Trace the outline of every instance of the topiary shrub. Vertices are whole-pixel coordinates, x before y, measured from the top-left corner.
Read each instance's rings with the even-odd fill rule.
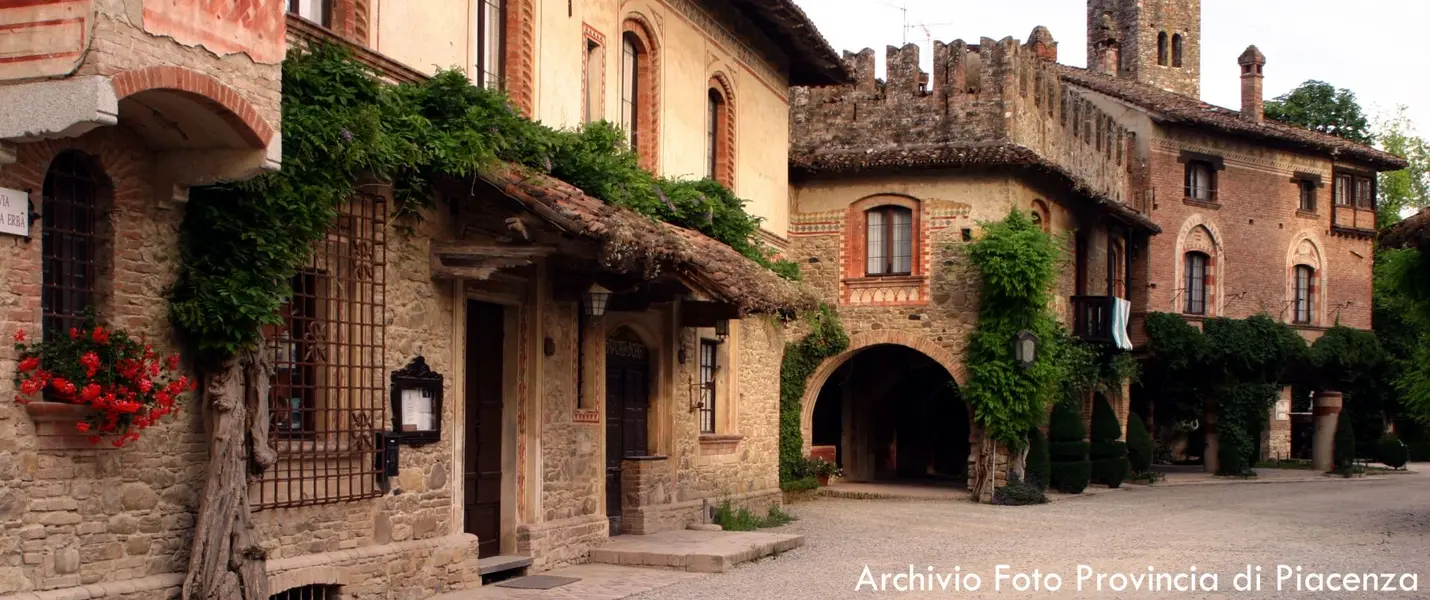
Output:
[[[1077,494],[1082,492],[1088,485],[1091,467],[1088,458],[1088,444],[1085,440],[1085,429],[1082,423],[1080,409],[1072,402],[1062,402],[1055,406],[1051,417],[1049,451],[1051,461],[1050,486],[1065,493]]]
[[[1153,458],[1154,443],[1141,417],[1135,413],[1130,415],[1127,439],[1129,465],[1133,474],[1141,475],[1150,472]]]
[[[1029,442],[1026,469],[1025,483],[1032,485],[1041,490],[1048,489],[1051,479],[1051,462],[1048,439],[1039,428],[1030,428],[1028,435]]]
[[[1005,485],[996,489],[993,498],[993,504],[1014,506],[1040,504],[1049,502],[1042,488],[1032,482],[1018,480],[1014,476]]]
[[[1123,433],[1115,412],[1106,396],[1098,393],[1093,412],[1090,450],[1089,451],[1091,478],[1093,482],[1117,489],[1125,479],[1129,468],[1126,443],[1118,440]]]
[[[1394,434],[1387,434],[1379,440],[1377,447],[1376,458],[1380,462],[1395,469],[1400,469],[1406,465],[1410,457],[1410,448]]]
[[[1354,465],[1356,444],[1353,423],[1349,412],[1344,410],[1339,415],[1334,442],[1334,450],[1333,455],[1335,471],[1343,473],[1349,472]]]

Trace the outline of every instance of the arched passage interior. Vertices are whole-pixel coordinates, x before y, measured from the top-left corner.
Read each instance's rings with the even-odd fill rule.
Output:
[[[813,412],[811,439],[813,454],[834,454],[848,481],[920,480],[963,486],[966,479],[970,431],[969,414],[952,375],[935,360],[910,347],[883,343],[860,350],[838,367],[822,384]]]

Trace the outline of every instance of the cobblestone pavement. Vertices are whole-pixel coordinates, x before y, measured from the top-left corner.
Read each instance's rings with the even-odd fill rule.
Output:
[[[706,574],[679,571],[598,564],[587,564],[540,573],[546,575],[576,578],[580,581],[548,590],[535,590],[517,589],[491,585],[468,591],[455,592],[439,596],[432,600],[617,600],[641,592],[656,589],[673,584],[710,576]]]
[[[1383,598],[1386,592],[1313,590],[1314,573],[1390,573],[1398,576],[1387,582],[1377,575],[1375,584],[1418,585],[1418,591],[1390,592],[1392,597],[1430,598],[1430,474],[1402,474],[1363,480],[1332,480],[1246,485],[1139,486],[1032,507],[998,507],[960,502],[824,499],[791,506],[800,521],[777,530],[806,535],[806,546],[777,557],[738,567],[729,573],[677,583],[634,597],[640,600],[809,599],[892,597],[923,598]],[[1078,592],[1078,565],[1086,565],[1099,574],[1147,574],[1149,565],[1161,573],[1190,573],[1193,566],[1203,585],[1215,573],[1217,590],[1115,591],[1116,578],[1108,577],[1099,592],[1095,575]],[[866,564],[873,578],[934,568],[938,574],[979,575],[982,585],[977,589],[894,593],[892,579],[884,595],[857,588]],[[1056,592],[1014,591],[1011,580],[996,580],[997,564],[1008,564],[1010,573],[1060,574],[1063,587]],[[1261,567],[1261,592],[1236,592],[1236,575],[1249,565]],[[1300,567],[1304,587],[1297,591],[1294,576],[1277,589],[1277,566]]]

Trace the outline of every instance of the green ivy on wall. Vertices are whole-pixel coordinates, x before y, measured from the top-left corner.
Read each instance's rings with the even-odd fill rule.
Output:
[[[397,217],[415,218],[433,202],[432,183],[440,177],[471,178],[485,167],[502,160],[553,175],[602,200],[710,236],[789,279],[799,278],[796,263],[773,260],[771,251],[756,240],[760,219],[746,213],[743,201],[715,181],[659,178],[639,168],[636,155],[625,147],[626,138],[615,126],[599,122],[574,131],[552,129],[521,116],[502,93],[474,87],[463,74],[447,70],[420,84],[382,85],[343,48],[322,44],[309,51],[292,51],[283,64],[282,124],[284,151],[282,170],[246,181],[200,189],[193,193],[181,231],[183,264],[171,297],[171,316],[177,328],[208,359],[230,356],[254,344],[263,326],[276,322],[279,307],[290,293],[289,280],[330,226],[361,176],[393,183]]]
[[[969,376],[964,396],[973,410],[974,421],[983,427],[987,436],[1017,452],[1026,444],[1026,432],[1046,420],[1048,403],[1056,398],[1067,372],[1062,356],[1068,338],[1049,309],[1061,251],[1056,241],[1020,211],[1011,211],[1004,220],[984,225],[984,235],[968,248],[968,257],[980,276],[981,290],[977,327],[970,337],[965,359]],[[1025,330],[1036,334],[1040,342],[1036,360],[1026,368],[1016,363],[1013,351],[1014,336]]]
[[[806,314],[804,320],[810,332],[799,341],[787,343],[781,365],[780,410],[780,481],[787,486],[811,474],[805,473],[801,424],[802,402],[810,376],[823,361],[844,352],[849,347],[849,339],[832,307],[823,304],[819,310]]]

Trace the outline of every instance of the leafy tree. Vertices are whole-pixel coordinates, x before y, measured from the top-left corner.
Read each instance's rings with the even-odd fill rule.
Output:
[[[1409,449],[1406,444],[1393,434],[1387,434],[1378,441],[1376,454],[1377,460],[1395,469],[1403,467],[1409,461]]]
[[[1379,227],[1386,227],[1399,221],[1402,211],[1406,209],[1422,209],[1430,206],[1430,143],[1415,134],[1414,124],[1407,115],[1405,106],[1399,106],[1391,117],[1379,119],[1375,122],[1374,134],[1378,145],[1386,152],[1406,159],[1409,165],[1406,169],[1379,174],[1378,223]]]
[[[1378,254],[1375,269],[1375,294],[1377,329],[1382,342],[1390,350],[1389,377],[1399,394],[1398,408],[1411,418],[1430,425],[1430,249],[1415,249],[1383,250]]]
[[[1271,119],[1340,137],[1355,142],[1368,145],[1372,142],[1368,121],[1357,101],[1354,93],[1344,88],[1336,88],[1328,83],[1309,79],[1293,90],[1265,103],[1265,116]]]

